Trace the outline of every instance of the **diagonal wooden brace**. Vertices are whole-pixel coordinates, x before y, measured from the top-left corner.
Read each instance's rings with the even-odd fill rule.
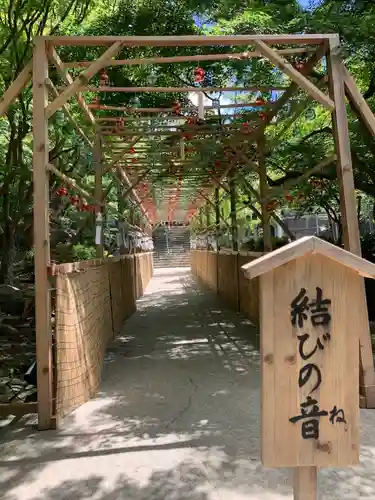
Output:
[[[297,70],[284,58],[262,41],[255,41],[255,45],[264,56],[277,67],[281,69],[294,82],[307,92],[310,96],[321,104],[330,111],[335,110],[335,105],[332,99],[325,94]]]
[[[110,59],[118,54],[122,47],[122,42],[116,42],[108,49],[95,61],[71,83],[56,99],[47,106],[46,112],[48,119],[52,116],[75,94],[82,88],[86,86],[90,79],[99,71],[106,66]]]

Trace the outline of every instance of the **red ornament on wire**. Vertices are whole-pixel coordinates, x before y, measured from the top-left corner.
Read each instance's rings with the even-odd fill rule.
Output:
[[[177,114],[180,114],[181,112],[181,105],[180,103],[176,101],[173,105],[172,107],[173,111]]]
[[[300,61],[299,61],[295,63],[294,67],[299,71],[301,71],[305,66],[304,62]]]
[[[196,67],[194,71],[194,80],[196,83],[200,83],[204,80],[205,72],[203,68],[199,67]]]
[[[109,78],[107,73],[105,69],[102,69],[100,73],[100,86],[107,86],[109,82]]]
[[[256,104],[260,106],[265,105],[266,103],[265,99],[261,96],[258,96],[256,99]]]

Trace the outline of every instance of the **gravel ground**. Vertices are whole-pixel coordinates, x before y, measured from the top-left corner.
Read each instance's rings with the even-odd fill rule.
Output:
[[[95,500],[284,500],[293,498],[288,470],[263,469],[259,459],[259,424],[260,394],[258,338],[255,329],[240,315],[223,309],[214,295],[199,290],[186,269],[157,269],[145,296],[139,302],[139,310],[126,324],[120,338],[108,349],[101,391],[97,398],[84,405],[67,418],[59,431],[36,432],[30,421],[21,423],[27,427],[14,427],[2,435],[3,444],[0,448],[0,475],[2,500],[76,500],[88,498]],[[362,410],[362,457],[360,467],[344,470],[324,470],[320,472],[320,499],[340,500],[375,499],[375,411]]]

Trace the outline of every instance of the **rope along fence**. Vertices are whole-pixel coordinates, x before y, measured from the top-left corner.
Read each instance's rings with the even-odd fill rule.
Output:
[[[152,253],[128,255],[116,259],[96,260],[54,266],[53,272],[56,277],[55,377],[55,391],[56,397],[55,408],[57,421],[62,418],[95,395],[98,389],[107,345],[120,331],[124,322],[136,311],[136,299],[142,295],[152,275]]]

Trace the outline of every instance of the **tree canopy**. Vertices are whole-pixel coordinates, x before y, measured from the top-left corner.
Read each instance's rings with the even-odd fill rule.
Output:
[[[0,0],[0,94],[4,92],[32,58],[33,37],[44,34],[87,35],[151,35],[299,33],[339,33],[345,62],[371,108],[375,109],[375,4],[363,0],[349,1],[321,0],[304,9],[297,0],[133,0],[70,0],[66,3],[53,0]],[[18,253],[32,252],[32,92],[29,84],[0,120],[0,210],[1,256],[0,281],[11,280],[10,272]],[[299,92],[280,113],[281,118],[267,130],[266,142],[269,147],[266,153],[269,185],[278,186],[313,167],[333,152],[331,115],[319,105],[309,100],[304,112],[299,112],[307,97]],[[187,133],[187,165],[183,171],[171,163],[171,156],[161,151],[180,147],[179,139],[172,136],[148,137],[143,140],[148,150],[147,166],[150,191],[158,208],[180,186],[179,204],[182,212],[194,206],[198,190],[210,182],[210,174],[225,155],[225,148],[239,149],[233,134],[227,136],[227,147],[212,135],[195,144],[186,128],[185,119],[175,125]],[[63,113],[58,111],[50,122],[50,161],[87,191],[94,189],[95,171],[92,150]],[[86,247],[88,257],[94,241],[94,215],[79,210],[66,199],[55,195],[62,181],[51,174],[50,191],[51,197],[52,251],[57,259],[63,258],[59,252],[62,245]],[[199,62],[205,71],[207,86],[249,87],[254,83],[283,85],[286,78],[265,59],[234,59]],[[277,199],[277,209],[290,208],[303,213],[321,207],[334,220],[340,224],[339,196],[334,163],[309,179],[292,187],[288,196]],[[150,64],[115,66],[108,67],[110,86],[127,87],[140,86],[174,87],[194,85],[193,71],[198,62],[193,60],[178,64]],[[361,200],[359,217],[372,217],[375,193],[374,142],[348,107],[351,145],[356,189]],[[192,94],[178,93],[100,93],[100,103],[109,106],[154,108],[191,107]],[[108,172],[103,181],[107,198],[106,219],[123,219],[138,225],[143,217],[129,195],[124,202],[118,200],[119,183]],[[122,49],[121,58],[133,57],[141,59],[162,56],[238,52],[244,47],[144,47]],[[257,112],[239,105],[255,99],[258,94],[226,94],[226,102],[238,103],[233,120],[208,110],[204,126],[219,124],[223,131],[230,122],[240,131],[259,116]],[[237,183],[237,218],[245,223],[260,206],[256,200],[249,201],[249,187],[241,181]],[[64,47],[59,52],[64,61],[94,60],[100,53],[97,47]],[[70,112],[90,138],[93,133],[73,99],[70,104]],[[221,208],[223,219],[229,219],[232,210],[227,193],[221,191]],[[252,145],[243,133],[239,140],[244,155],[250,158]],[[250,170],[243,176],[250,187],[257,188],[257,176]],[[52,68],[50,77],[57,89],[65,83]],[[201,219],[213,220],[215,209],[209,204]],[[152,116],[160,128],[168,122],[161,112]],[[119,116],[118,111],[99,111],[94,116]],[[85,92],[86,101],[93,103],[98,95],[94,92]],[[325,74],[322,66],[313,76],[317,82]],[[289,117],[298,112],[300,116],[286,129]],[[191,225],[198,231],[202,221],[196,218]],[[221,95],[207,94],[206,99],[210,103]],[[263,99],[272,100],[278,96],[264,92]],[[68,69],[73,77],[79,73],[79,68]],[[139,124],[136,117],[130,124],[134,130]],[[92,79],[92,86],[99,84],[99,76]],[[298,57],[291,57],[292,62],[298,62]]]

